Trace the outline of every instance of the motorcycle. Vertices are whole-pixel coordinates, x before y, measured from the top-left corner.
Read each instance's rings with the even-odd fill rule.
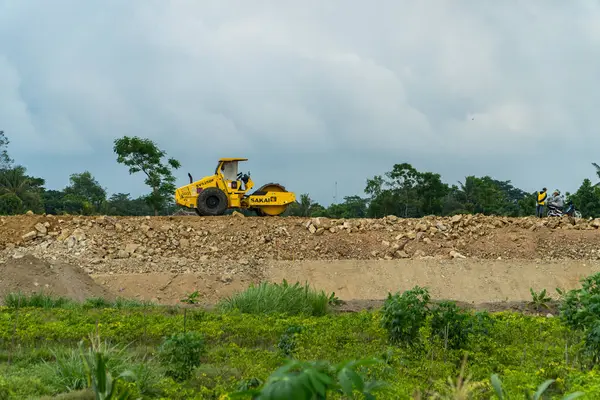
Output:
[[[566,204],[567,206],[564,211],[557,207],[552,205],[548,205],[548,209],[547,216],[550,217],[561,217],[565,215],[576,218],[582,218],[582,214],[576,209],[572,201],[570,201]]]

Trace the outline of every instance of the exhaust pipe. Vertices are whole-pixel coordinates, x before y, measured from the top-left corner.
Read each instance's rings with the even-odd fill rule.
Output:
[[[189,173],[188,172],[189,181],[190,179],[190,184],[193,183],[193,179],[191,174]]]

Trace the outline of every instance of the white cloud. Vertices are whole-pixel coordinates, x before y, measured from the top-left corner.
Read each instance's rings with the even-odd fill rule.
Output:
[[[36,166],[35,156],[71,158],[85,154],[111,164],[114,169],[94,171],[111,178],[109,190],[130,189],[116,180],[112,142],[115,137],[134,134],[149,137],[195,169],[225,154],[283,154],[298,166],[313,154],[329,154],[328,163],[351,163],[356,175],[348,177],[345,186],[361,193],[368,168],[365,160],[385,160],[388,165],[409,160],[421,169],[434,169],[443,157],[452,166],[458,157],[478,170],[440,169],[447,182],[471,174],[494,173],[530,189],[539,186],[539,164],[557,156],[571,167],[549,165],[545,170],[559,186],[575,188],[583,178],[594,175],[590,164],[600,143],[597,114],[600,53],[600,8],[595,1],[534,0],[523,2],[439,1],[435,3],[383,0],[378,2],[318,1],[191,1],[38,1],[0,0],[0,126],[9,136],[14,157]],[[294,181],[312,191],[298,169]],[[51,177],[65,173],[45,166],[43,172]],[[512,171],[500,166],[510,158]],[[74,168],[87,168],[79,158]],[[350,158],[332,159],[339,152]]]

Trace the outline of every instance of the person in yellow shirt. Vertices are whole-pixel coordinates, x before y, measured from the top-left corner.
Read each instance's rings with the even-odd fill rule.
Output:
[[[547,195],[547,188],[543,187],[542,191],[537,192],[536,214],[537,217],[541,218],[543,215],[544,207],[546,203]]]

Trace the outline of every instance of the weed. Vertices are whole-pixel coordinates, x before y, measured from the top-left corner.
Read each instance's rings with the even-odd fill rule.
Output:
[[[546,289],[541,290],[538,294],[532,289],[534,288],[530,288],[530,292],[532,296],[532,301],[529,303],[534,306],[535,309],[539,311],[542,307],[548,309],[549,309],[549,307],[547,303],[551,301],[552,299],[546,295]]]
[[[342,302],[335,294],[335,292],[332,292],[329,297],[328,302],[329,305],[336,306],[343,304],[343,300]]]
[[[128,387],[123,384],[125,380],[136,380],[132,372],[128,371],[123,372],[113,379],[112,375],[107,368],[104,356],[101,352],[95,352],[93,361],[87,357],[83,357],[86,362],[88,384],[92,389],[96,395],[96,400],[106,400],[110,399],[119,400],[127,400],[133,398],[133,393]]]
[[[197,304],[198,302],[199,293],[197,290],[190,294],[189,294],[184,298],[179,301],[181,302],[190,305]],[[183,330],[184,334],[186,332],[187,322],[187,308],[184,308],[184,325]]]
[[[431,399],[465,400],[472,399],[475,392],[485,387],[484,382],[474,382],[471,380],[471,376],[465,376],[465,370],[467,357],[465,354],[461,367],[460,372],[455,382],[449,376],[444,388],[443,393],[436,392],[432,394]],[[415,397],[414,395],[415,400],[420,400],[422,395],[420,390],[417,390]]]
[[[303,288],[298,282],[293,285],[289,285],[285,279],[282,284],[271,283],[263,282],[257,286],[251,285],[248,289],[225,300],[220,304],[220,308],[226,311],[236,309],[243,313],[258,314],[285,313],[291,315],[304,315],[321,316],[328,313],[329,298],[323,291],[318,292],[310,288],[307,283]]]

